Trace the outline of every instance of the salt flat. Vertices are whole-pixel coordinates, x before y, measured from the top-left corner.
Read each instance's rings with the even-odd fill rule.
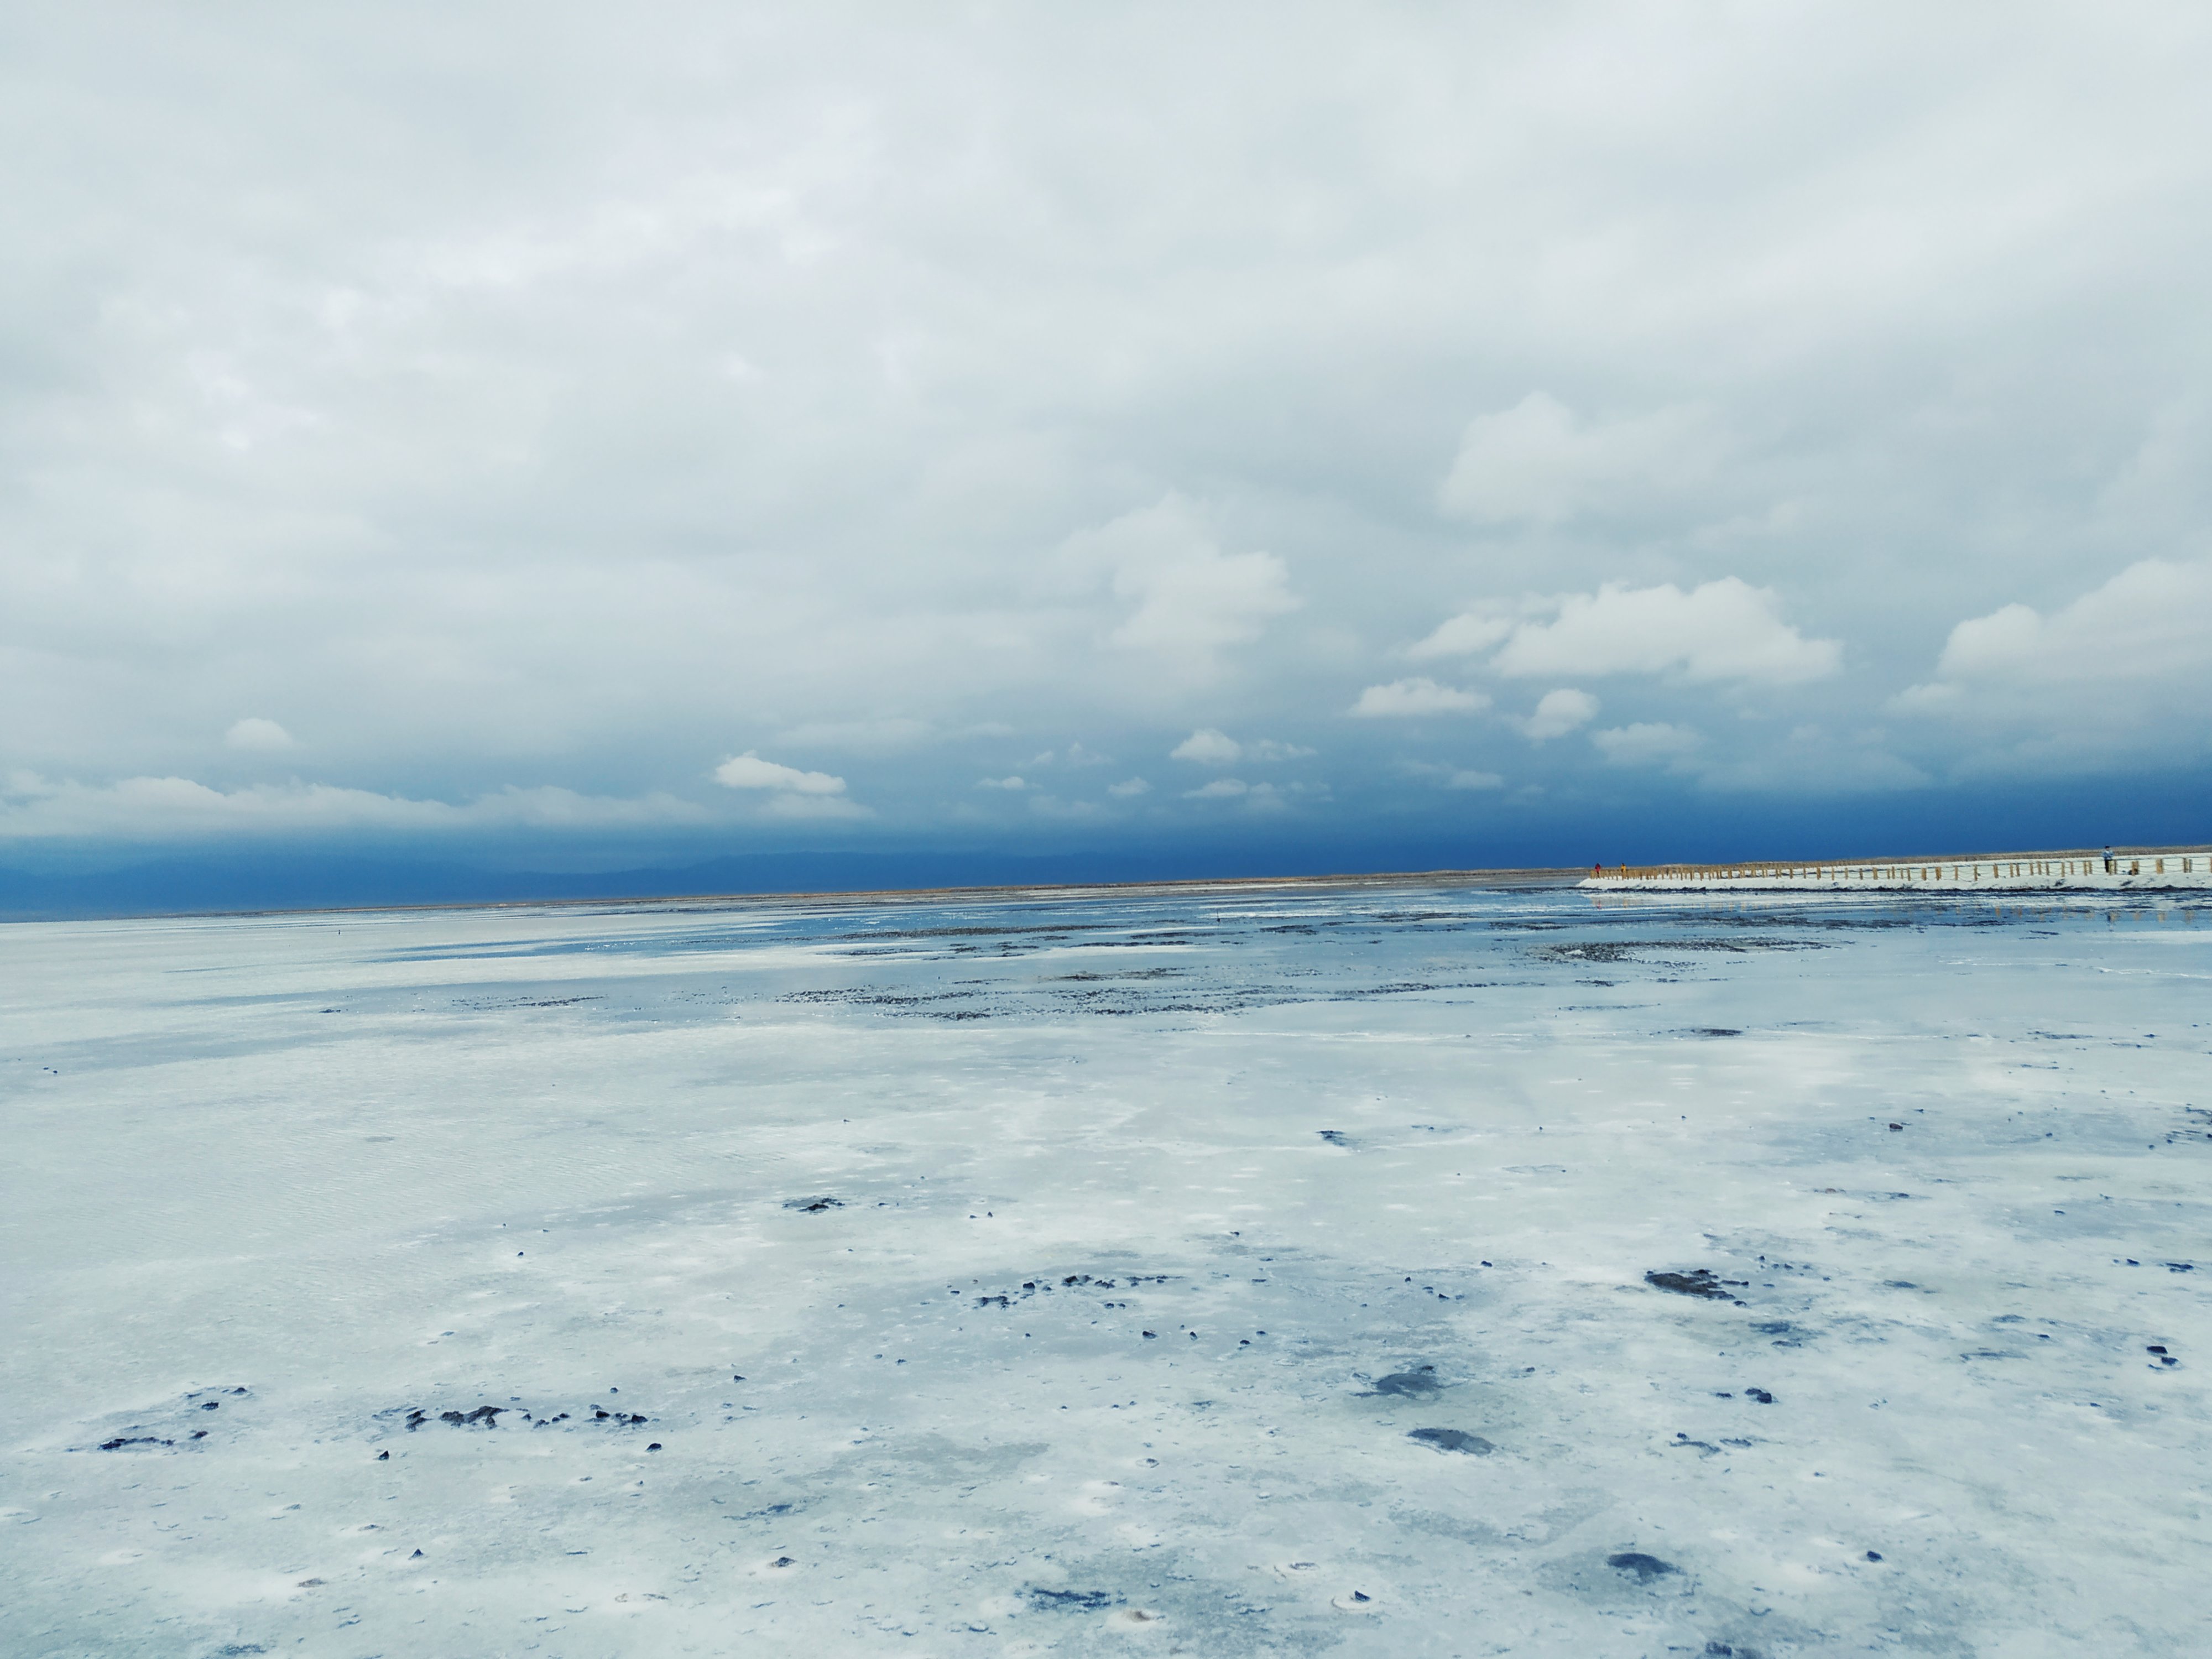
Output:
[[[7,1455],[0,1462],[0,1644],[9,1654],[1717,1654],[2165,1655],[2212,1650],[2207,1541],[2212,924],[2197,901],[1778,896],[1741,902],[1413,886],[931,901],[477,911],[6,927],[0,933]]]

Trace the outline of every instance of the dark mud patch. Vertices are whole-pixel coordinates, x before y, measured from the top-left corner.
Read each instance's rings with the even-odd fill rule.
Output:
[[[1033,1606],[1042,1610],[1084,1611],[1102,1611],[1118,1604],[1120,1599],[1104,1590],[1060,1590],[1031,1586],[1026,1593]]]
[[[1722,1280],[1709,1269],[1699,1268],[1684,1272],[1664,1270],[1648,1270],[1644,1276],[1645,1283],[1656,1289],[1700,1298],[1734,1301],[1729,1287],[1742,1282]]]
[[[1389,1374],[1376,1380],[1364,1397],[1395,1397],[1413,1399],[1428,1399],[1438,1394],[1443,1386],[1436,1376],[1434,1365],[1423,1365],[1412,1370]]]
[[[1408,1431],[1407,1438],[1431,1447],[1441,1452],[1486,1456],[1495,1450],[1494,1443],[1480,1436],[1457,1429],[1437,1427],[1423,1427]]]
[[[1607,1555],[1606,1565],[1636,1578],[1638,1583],[1647,1584],[1663,1577],[1679,1575],[1680,1571],[1676,1565],[1643,1552],[1622,1552]]]

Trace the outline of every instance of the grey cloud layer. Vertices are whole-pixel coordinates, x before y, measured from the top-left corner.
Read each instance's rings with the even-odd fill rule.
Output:
[[[0,40],[0,836],[184,835],[328,825],[782,825],[781,833],[1175,821],[1254,805],[1347,821],[1394,803],[1505,801],[1522,785],[1877,790],[2208,749],[2204,733],[2212,385],[2200,290],[2212,225],[2212,19],[2177,8],[2013,7],[2003,15],[1844,5],[1719,13],[1625,4],[1383,11],[1240,6],[931,15],[885,8],[440,9],[18,10]],[[2126,708],[2127,744],[2100,742],[2089,705]],[[1034,763],[1079,741],[1115,766]],[[1169,758],[1207,732],[1234,751]]]

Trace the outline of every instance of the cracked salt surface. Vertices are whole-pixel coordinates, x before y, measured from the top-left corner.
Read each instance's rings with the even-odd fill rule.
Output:
[[[1415,884],[976,901],[649,906],[7,927],[0,933],[7,1455],[0,1461],[0,1593],[9,1655],[868,1653],[2163,1655],[2212,1649],[2203,1593],[2207,1180],[2212,1180],[2212,921],[2191,905],[1849,896],[1620,899]]]

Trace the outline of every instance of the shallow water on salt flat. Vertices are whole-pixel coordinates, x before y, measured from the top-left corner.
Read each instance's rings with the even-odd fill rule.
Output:
[[[2212,1107],[2212,912],[2188,901],[1612,898],[1407,886],[306,916],[0,927],[0,1289],[9,1432],[0,1473],[0,1650],[10,1654],[2166,1654],[2212,1648],[2203,1594]]]

